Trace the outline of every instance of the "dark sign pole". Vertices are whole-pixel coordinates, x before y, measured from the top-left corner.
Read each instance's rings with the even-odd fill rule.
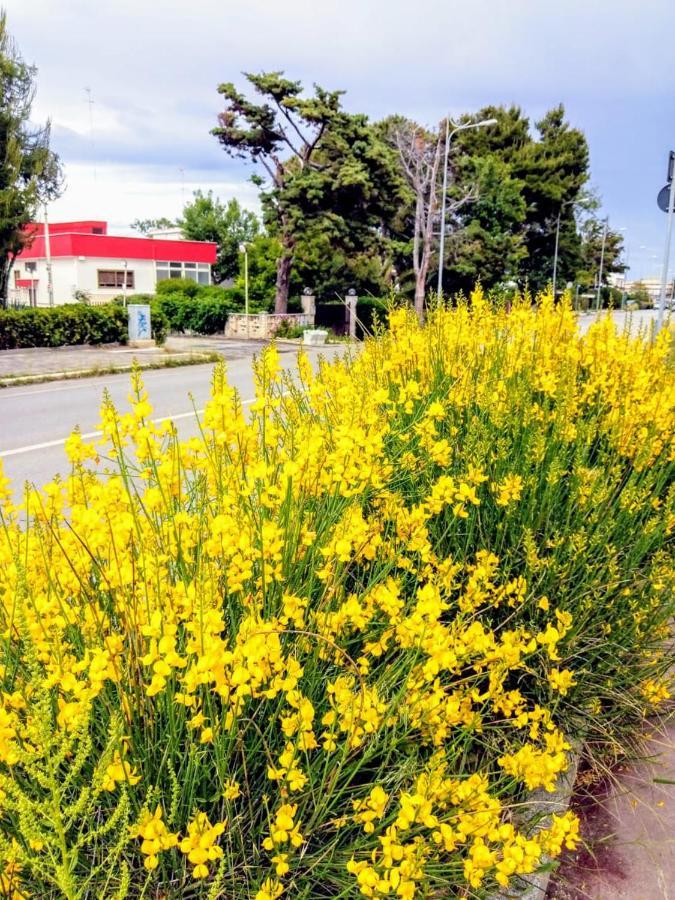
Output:
[[[662,272],[660,295],[656,330],[657,334],[662,328],[665,310],[666,290],[667,283],[672,231],[673,213],[675,202],[675,178],[673,178],[675,166],[675,152],[671,151],[669,155],[668,168],[668,179],[669,183],[667,217],[667,231]]]

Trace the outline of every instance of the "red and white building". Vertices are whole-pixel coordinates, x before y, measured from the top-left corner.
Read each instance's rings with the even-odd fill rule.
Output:
[[[76,301],[83,293],[94,303],[103,303],[123,293],[155,293],[157,281],[169,278],[188,278],[200,284],[211,284],[211,266],[216,262],[216,243],[182,240],[179,230],[159,231],[147,237],[111,236],[106,221],[79,221],[49,224],[48,236],[42,223],[31,226],[32,242],[15,260],[10,285],[10,302],[46,307],[50,303],[48,283],[48,257],[51,263],[54,304],[59,305]]]

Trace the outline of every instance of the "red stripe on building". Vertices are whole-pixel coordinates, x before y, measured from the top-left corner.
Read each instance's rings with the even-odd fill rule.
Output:
[[[50,251],[52,257],[81,257],[115,259],[119,261],[136,259],[143,260],[186,262],[198,262],[212,264],[216,262],[217,247],[216,243],[181,240],[168,240],[138,237],[118,237],[105,234],[79,233],[73,232],[63,233],[58,230],[59,225],[50,225]],[[40,231],[30,245],[19,255],[22,260],[41,259],[46,257],[44,228],[40,227]],[[89,225],[106,223],[85,223]]]

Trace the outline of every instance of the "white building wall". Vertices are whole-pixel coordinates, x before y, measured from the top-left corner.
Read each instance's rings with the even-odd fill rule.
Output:
[[[99,288],[98,283],[98,274],[99,270],[112,271],[123,271],[124,267],[120,261],[100,258],[77,258],[75,262],[76,268],[76,281],[79,290],[84,291],[95,301],[102,302],[109,300],[124,293],[123,287],[109,288]],[[127,260],[127,271],[134,274],[133,286],[127,289],[127,294],[140,293],[147,293],[154,294],[156,289],[155,262],[151,260]]]
[[[74,294],[77,287],[77,282],[75,260],[70,256],[65,258],[57,258],[52,260],[52,273],[54,300],[55,305],[77,302]],[[38,295],[38,305],[49,305],[47,282],[46,262],[39,261],[38,265],[44,272],[44,276],[40,280],[40,289]]]
[[[29,303],[29,293],[26,288],[15,290],[15,272],[20,280],[35,281],[36,305],[41,306],[49,306],[48,276],[46,260],[38,259],[30,262],[34,262],[35,270],[28,270],[24,261],[19,260],[14,264],[10,280],[10,298],[21,303]],[[59,305],[66,303],[74,302],[73,290],[76,283],[75,261],[71,258],[60,258],[52,261],[52,278],[54,289],[54,302]]]
[[[123,288],[99,288],[98,283],[98,270],[123,271],[119,261],[102,258],[57,257],[52,259],[52,277],[54,292],[54,305],[60,305],[76,302],[75,291],[84,291],[94,302],[101,303],[123,294]],[[22,279],[36,279],[36,297],[38,306],[49,306],[49,300],[46,259],[35,259],[35,271],[27,271],[25,262],[19,259],[15,264],[10,280],[10,298],[21,303],[28,303],[28,291],[24,289],[14,290],[14,271]],[[155,262],[151,260],[129,260],[126,271],[134,273],[134,287],[128,289],[127,294],[146,293],[154,294],[156,290]]]
[[[94,303],[104,303],[124,293],[122,286],[106,288],[99,287],[99,270],[124,272],[122,261],[116,259],[85,257],[53,257],[52,262],[52,276],[55,306],[77,302],[75,294],[79,291],[86,293]],[[36,279],[37,306],[49,306],[46,259],[40,259],[24,261],[20,258],[16,261],[10,280],[10,300],[22,304],[29,304],[29,294],[27,289],[14,289],[14,271],[21,280]],[[152,294],[156,293],[157,277],[157,263],[153,260],[127,260],[127,272],[133,273],[133,286],[127,289],[128,294]],[[164,262],[161,269],[161,277],[183,277],[197,280],[202,284],[211,284],[211,271],[208,265],[190,263],[186,264],[172,263],[177,270],[167,268],[170,263]],[[35,271],[26,271],[26,262],[35,264]]]

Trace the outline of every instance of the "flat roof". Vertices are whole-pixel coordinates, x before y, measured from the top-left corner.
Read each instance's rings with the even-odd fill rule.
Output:
[[[163,261],[216,263],[217,243],[186,240],[156,239],[147,237],[112,236],[84,231],[59,231],[59,226],[72,225],[81,223],[57,223],[49,226],[51,258],[76,257],[125,260],[150,260]],[[31,243],[18,256],[22,260],[46,259],[44,225],[36,233]],[[107,223],[94,223],[98,225]]]

